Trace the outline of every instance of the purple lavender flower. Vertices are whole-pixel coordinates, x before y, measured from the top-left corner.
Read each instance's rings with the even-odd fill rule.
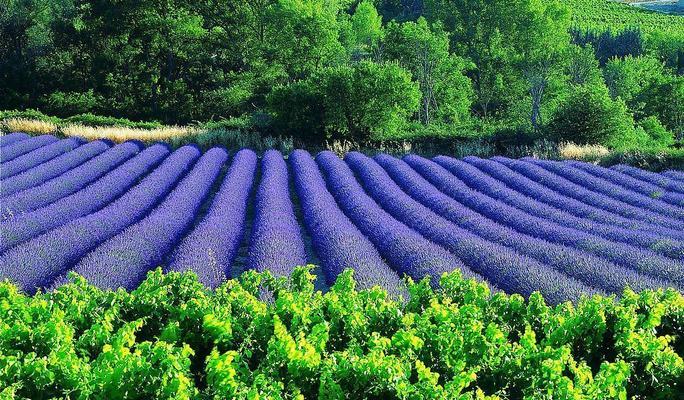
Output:
[[[588,285],[600,288],[610,293],[621,293],[624,288],[628,286],[636,290],[672,286],[665,281],[657,280],[576,249],[552,243],[542,239],[523,234],[483,216],[440,191],[403,161],[386,155],[379,155],[374,158],[405,192],[443,217],[463,228],[490,241],[512,248],[520,253],[536,259],[584,282]]]
[[[374,200],[369,197],[357,181],[349,167],[332,152],[325,151],[318,154],[316,161],[323,171],[329,189],[335,198],[339,206],[354,223],[370,240],[392,268],[401,275],[406,274],[415,280],[419,280],[429,276],[433,285],[437,285],[442,274],[459,269],[466,278],[473,278],[485,282],[484,278],[468,269],[460,259],[445,249],[428,240],[393,217],[381,208]]]
[[[3,163],[2,169],[0,169],[0,179],[4,179],[34,167],[66,152],[70,151],[83,144],[82,140],[75,138],[71,138],[61,140],[39,148],[21,156],[15,158],[7,163]]]
[[[295,266],[305,265],[307,261],[305,249],[290,197],[287,165],[284,160],[281,153],[275,150],[269,150],[264,155],[262,161],[262,174],[261,181],[257,190],[255,207],[256,211],[251,235],[249,253],[249,268],[259,271],[269,270],[276,276],[288,276]]]
[[[257,156],[253,151],[244,149],[238,152],[235,156],[224,180],[218,192],[212,202],[207,214],[201,222],[181,243],[174,252],[167,270],[176,271],[191,270],[195,272],[202,283],[211,288],[219,286],[230,274],[230,268],[237,254],[245,229],[245,223],[248,198],[253,184],[257,160]]]
[[[18,157],[55,142],[59,139],[51,135],[41,135],[22,140],[3,147],[0,153],[0,162],[6,163]]]
[[[657,253],[680,260],[684,259],[684,242],[664,238],[662,234],[641,232],[615,227],[576,217],[562,209],[558,209],[538,201],[534,198],[525,196],[511,189],[499,181],[485,174],[468,163],[444,156],[434,157],[436,162],[460,179],[470,187],[498,201],[509,205],[527,213],[569,228],[576,229],[602,237],[609,240],[620,242],[651,250]]]
[[[508,226],[522,233],[556,243],[580,249],[604,258],[619,265],[662,279],[669,280],[679,288],[684,287],[684,273],[683,264],[674,260],[658,255],[646,250],[623,244],[615,243],[575,229],[567,228],[528,214],[509,206],[496,201],[470,188],[444,168],[433,162],[417,156],[409,155],[403,159],[441,191],[476,211],[500,223]]]
[[[449,250],[460,258],[472,270],[478,273],[497,287],[509,293],[520,293],[526,297],[539,290],[550,303],[557,304],[567,300],[578,300],[583,294],[602,293],[602,291],[594,289],[531,258],[521,255],[506,247],[488,241],[466,230],[462,229],[410,197],[396,184],[378,164],[360,153],[353,152],[346,155],[345,159],[363,183],[366,190],[375,201],[394,217],[430,240]]]
[[[141,219],[171,191],[180,178],[193,164],[200,154],[199,150],[193,146],[184,146],[173,153],[157,168],[132,189],[106,207],[94,213],[72,221],[60,227],[12,248],[0,256],[0,279],[7,278],[12,280],[23,290],[33,294],[37,288],[46,286],[57,276],[64,273],[92,249]]]
[[[44,163],[0,181],[0,197],[4,197],[35,186],[45,182],[62,174],[96,156],[108,149],[109,145],[105,142],[101,141],[94,141],[81,146],[73,150]]]
[[[29,138],[30,136],[27,134],[20,132],[14,132],[8,134],[0,135],[0,147],[8,146],[10,145]]]
[[[202,203],[212,186],[228,156],[224,149],[214,148],[205,153],[195,166],[161,204],[144,219],[103,243],[78,262],[73,271],[82,275],[92,284],[101,288],[115,289],[121,287],[131,290],[137,287],[149,270],[161,264],[190,227]]]
[[[353,224],[338,207],[333,197],[328,191],[324,180],[315,162],[308,152],[296,149],[289,158],[294,174],[295,185],[302,207],[304,222],[311,236],[316,253],[322,262],[322,267],[327,283],[331,286],[339,274],[346,268],[353,268],[358,287],[364,289],[379,285],[394,295],[405,295],[405,288],[400,278],[383,260],[371,242]]]
[[[512,189],[529,197],[569,213],[577,217],[592,221],[597,223],[610,225],[630,230],[637,230],[648,233],[653,232],[663,237],[669,237],[684,241],[684,232],[672,229],[638,220],[628,218],[582,202],[574,198],[564,195],[536,182],[501,163],[490,160],[484,160],[477,157],[466,157],[462,159],[492,177],[497,179]]]
[[[79,166],[43,184],[13,194],[2,199],[1,213],[3,218],[11,218],[19,214],[45,206],[61,198],[80,190],[92,182],[108,172],[140,151],[140,147],[134,142],[126,142],[110,149]]]
[[[63,198],[47,206],[16,217],[10,220],[0,222],[0,253],[16,245],[43,233],[67,223],[72,220],[94,212],[104,207],[131,188],[139,178],[164,159],[168,155],[169,151],[165,145],[158,144],[149,147],[133,158],[110,172],[100,179],[83,189],[73,194]]]
[[[526,162],[534,163],[571,181],[581,185],[590,190],[604,194],[614,199],[637,207],[655,212],[673,220],[673,222],[684,228],[684,222],[679,219],[684,218],[684,208],[674,206],[659,201],[653,198],[614,184],[607,180],[595,176],[567,163],[532,159],[525,159]]]
[[[561,176],[547,170],[533,163],[509,159],[504,157],[493,157],[492,160],[499,162],[520,173],[540,184],[564,195],[575,199],[582,202],[605,210],[609,212],[618,214],[624,217],[653,224],[680,231],[684,228],[681,223],[667,218],[663,215],[616,200],[604,194],[592,191]]]
[[[649,184],[660,188],[660,191],[670,191],[684,196],[684,183],[660,174],[625,165],[615,165],[610,168],[624,175],[630,176],[640,182]]]
[[[678,180],[679,181],[684,182],[684,172],[682,171],[672,170],[668,170],[661,173],[661,174],[672,179]]]
[[[20,156],[51,143],[58,141],[58,139],[51,135],[40,135],[42,136],[33,137],[13,143],[7,146],[3,146],[0,152],[0,162],[6,163]]]

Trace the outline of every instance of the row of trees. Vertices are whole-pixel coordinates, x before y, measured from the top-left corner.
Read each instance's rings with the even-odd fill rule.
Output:
[[[213,1],[159,0],[100,2],[88,0],[25,0],[0,3],[0,108],[37,108],[60,117],[84,112],[176,123],[238,117],[252,126],[313,141],[329,138],[382,139],[422,136],[448,136],[464,133],[521,132],[534,137],[582,132],[582,110],[573,108],[591,106],[606,127],[628,127],[627,132],[597,132],[601,127],[587,126],[588,138],[575,134],[575,141],[593,141],[592,135],[610,139],[611,144],[646,143],[655,131],[681,135],[684,130],[684,85],[678,50],[684,55],[684,43],[659,39],[659,48],[652,48],[637,29],[612,34],[572,30],[571,11],[560,0],[240,0]]]

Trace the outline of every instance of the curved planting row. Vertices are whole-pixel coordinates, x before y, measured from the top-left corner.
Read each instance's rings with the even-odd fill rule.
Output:
[[[461,181],[438,164],[418,156],[408,155],[404,159],[417,171],[442,191],[472,209],[486,216],[510,227],[519,232],[549,241],[589,252],[619,265],[659,278],[669,280],[679,287],[684,287],[684,270],[678,262],[643,249],[610,241],[572,228],[567,228],[524,212],[494,200],[480,193],[469,188]]]
[[[28,170],[0,181],[0,197],[5,197],[45,182],[62,174],[74,168],[110,148],[109,144],[102,141],[94,141],[81,146],[73,150]]]
[[[658,186],[663,190],[684,194],[684,182],[679,181],[670,177],[660,174],[625,165],[619,164],[611,167],[611,169],[632,177],[638,180]],[[684,204],[680,203],[676,205],[684,206]]]
[[[84,143],[81,139],[73,138],[67,138],[39,148],[21,156],[17,157],[12,160],[2,164],[2,168],[0,168],[0,179],[5,179],[41,164],[55,157],[72,150]]]
[[[476,235],[455,225],[408,196],[392,180],[378,164],[360,153],[348,153],[345,158],[347,162],[357,174],[366,189],[375,201],[394,217],[425,237],[447,249],[458,256],[465,265],[485,278],[499,288],[510,293],[518,293],[528,296],[536,291],[540,291],[546,299],[555,304],[567,300],[578,300],[582,294],[592,293],[593,289],[537,261],[522,255],[506,247],[487,241]]]
[[[22,213],[43,207],[63,197],[82,189],[140,151],[140,147],[131,141],[116,146],[91,159],[79,166],[61,175],[38,186],[32,187],[3,198],[2,202],[1,211],[3,218],[11,218]]]
[[[460,269],[465,277],[484,280],[484,278],[468,269],[459,258],[440,246],[428,240],[393,217],[377,205],[375,201],[368,196],[357,181],[349,167],[332,152],[322,152],[316,157],[319,167],[323,170],[329,189],[337,201],[338,205],[354,223],[372,242],[391,267],[401,275],[405,274],[416,280],[430,276],[433,284],[437,284],[441,275],[445,272]]]
[[[216,288],[235,271],[248,268],[284,276],[311,259],[320,261],[319,272],[330,286],[345,268],[354,268],[359,288],[380,286],[397,295],[405,295],[404,275],[416,280],[428,277],[434,286],[444,273],[458,269],[465,276],[490,283],[493,289],[527,296],[538,290],[554,304],[592,294],[620,294],[627,287],[637,290],[667,287],[684,288],[684,182],[677,170],[658,174],[624,166],[605,168],[583,163],[467,157],[462,160],[441,156],[430,160],[410,154],[402,159],[382,154],[371,158],[353,151],[342,159],[330,151],[314,157],[302,149],[290,153],[287,162],[279,151],[268,151],[260,158],[252,150],[241,150],[229,161],[226,151],[215,147],[202,155],[196,146],[186,146],[172,152],[164,144],[142,148],[132,141],[112,147],[101,141],[82,144],[77,139],[33,138],[11,134],[0,138],[3,154],[9,148],[12,158],[1,164],[0,197],[0,279],[9,278],[25,291],[56,287],[67,281],[67,272],[74,270],[101,288],[135,288],[150,269],[160,265],[167,271],[194,271],[205,286]],[[315,255],[307,254],[309,239]],[[254,192],[254,216],[250,204]]]
[[[495,200],[509,205],[527,213],[569,228],[577,229],[610,240],[644,248],[666,256],[680,260],[684,259],[684,242],[673,240],[663,240],[663,234],[640,232],[598,223],[594,221],[582,219],[529,197],[523,195],[509,188],[501,182],[483,173],[468,163],[448,157],[440,156],[433,160],[460,179],[471,188]]]
[[[200,155],[200,151],[194,146],[185,146],[175,151],[153,172],[146,177],[137,185],[106,207],[96,212],[70,222],[11,249],[0,256],[0,278],[9,278],[16,282],[23,290],[30,292],[49,284],[59,275],[64,273],[90,251],[143,217],[169,193],[183,174],[189,169]]]
[[[19,132],[15,132],[13,133],[6,134],[4,135],[0,135],[0,147],[8,146],[10,145],[29,138],[30,136],[27,134]]]
[[[43,135],[41,136],[33,137],[13,143],[2,147],[2,151],[0,151],[0,162],[6,163],[16,158],[48,144],[58,141],[58,139],[51,135]]]
[[[403,285],[398,274],[391,269],[384,261],[369,239],[362,233],[338,207],[333,197],[327,189],[326,184],[314,160],[308,152],[296,149],[290,156],[296,190],[301,203],[305,225],[311,236],[316,253],[321,261],[326,280],[330,285],[345,268],[354,268],[354,276],[359,288],[368,288],[378,285],[395,294],[403,294]]]
[[[106,206],[128,190],[141,177],[168,155],[169,151],[165,145],[153,145],[85,188],[71,195],[62,198],[49,205],[4,221],[0,221],[0,253],[10,248],[29,239],[62,225],[74,219],[96,211]]]
[[[632,177],[618,172],[614,170],[605,168],[592,164],[573,161],[565,162],[575,168],[585,171],[596,177],[645,196],[655,200],[667,203],[678,208],[684,206],[684,196],[683,194],[664,191],[661,187]],[[681,218],[681,210],[679,212]]]
[[[577,199],[556,191],[533,180],[501,163],[470,156],[463,159],[464,161],[514,190],[535,200],[549,205],[572,215],[598,224],[615,226],[633,231],[637,230],[648,233],[655,233],[664,238],[669,237],[684,240],[684,232],[677,230],[646,222],[627,218],[618,214],[583,202]]]
[[[100,245],[77,263],[73,270],[86,278],[93,284],[101,288],[119,288],[134,289],[145,277],[148,271],[156,266],[160,265],[192,224],[195,215],[212,186],[228,156],[224,149],[214,148],[205,153],[187,175],[159,206],[146,217]]]
[[[684,221],[680,221],[684,216],[684,208],[673,206],[653,198],[654,194],[644,195],[625,187],[619,186],[605,179],[597,177],[591,174],[566,163],[561,162],[529,159],[525,159],[526,162],[534,163],[567,179],[573,182],[581,184],[585,187],[596,192],[602,193],[614,199],[641,209],[646,209],[662,215],[667,218],[671,219],[670,223],[672,227],[684,229]]]
[[[682,171],[669,170],[664,172],[661,174],[670,178],[675,179],[679,181],[684,182],[684,172]]]
[[[304,244],[300,232],[300,228],[295,216],[289,190],[288,168],[280,152],[273,150],[269,150],[264,155],[262,161],[262,177],[256,194],[255,205],[256,211],[252,228],[249,252],[249,268],[261,271],[270,270],[275,276],[289,276],[295,266],[306,264],[307,260]]]
[[[549,171],[536,164],[497,156],[491,159],[503,164],[536,182],[564,195],[588,204],[622,216],[627,218],[654,224],[680,231],[682,229],[681,224],[657,213],[628,204],[614,199],[602,193],[590,190],[559,175]]]
[[[212,203],[207,214],[201,222],[181,243],[174,252],[169,263],[168,270],[177,271],[193,270],[197,275],[200,281],[207,286],[214,288],[220,285],[230,274],[230,268],[234,261],[244,234],[248,198],[253,184],[257,160],[256,154],[250,150],[241,150],[234,157],[232,163],[222,184]]]
[[[634,289],[656,288],[670,286],[667,282],[649,277],[574,248],[560,245],[538,238],[517,232],[511,228],[500,224],[478,213],[439,190],[404,161],[385,155],[379,155],[374,158],[405,192],[438,214],[464,229],[480,236],[485,239],[513,249],[524,255],[531,257],[581,281],[590,286],[612,293],[619,293],[628,286]]]

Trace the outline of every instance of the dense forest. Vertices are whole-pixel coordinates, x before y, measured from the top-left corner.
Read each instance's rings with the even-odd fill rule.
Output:
[[[488,136],[518,143],[540,139],[602,144],[615,148],[661,148],[675,145],[684,135],[684,32],[684,18],[659,15],[615,4],[603,8],[603,0],[232,0],[221,1],[147,0],[11,0],[0,3],[0,109],[37,109],[60,117],[88,113],[174,124],[214,121],[233,127],[318,142],[328,139],[375,140]],[[614,15],[624,12],[624,18],[615,20]]]

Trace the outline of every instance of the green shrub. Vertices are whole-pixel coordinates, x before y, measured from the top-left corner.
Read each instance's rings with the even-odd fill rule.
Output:
[[[298,268],[289,279],[274,279],[268,274],[247,273],[213,291],[205,289],[193,274],[151,272],[145,282],[134,292],[98,290],[74,275],[75,282],[50,293],[25,296],[9,283],[0,283],[0,398],[217,399],[364,399],[623,399],[628,398],[671,399],[684,397],[684,297],[674,289],[635,293],[627,290],[620,299],[595,297],[550,308],[537,293],[526,300],[518,295],[491,294],[487,286],[465,279],[457,272],[442,276],[440,288],[432,289],[427,281],[408,283],[409,298],[398,302],[379,289],[356,291],[350,270],[339,276],[335,285],[325,294],[315,291],[310,268]],[[275,295],[269,303],[259,299],[265,289]]]
[[[70,123],[84,125],[93,127],[108,126],[116,126],[143,129],[150,129],[159,128],[163,126],[161,123],[155,121],[143,122],[135,122],[124,118],[120,118],[96,115],[89,113],[78,114],[63,119],[63,123]]]
[[[572,142],[580,145],[589,144],[598,144],[607,146],[611,148],[632,148],[639,142],[635,132],[633,119],[624,103],[620,98],[615,100],[611,98],[605,85],[578,85],[558,107],[549,123],[548,128],[551,138],[560,142]]]
[[[49,122],[56,124],[58,124],[62,121],[58,117],[50,116],[44,114],[38,110],[30,109],[25,110],[10,110],[0,111],[0,121],[8,119],[22,119],[37,120]]]

